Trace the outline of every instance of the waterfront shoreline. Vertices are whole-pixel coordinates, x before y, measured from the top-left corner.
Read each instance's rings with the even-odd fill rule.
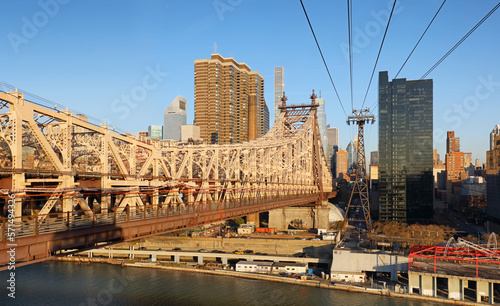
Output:
[[[391,297],[443,303],[455,305],[481,305],[483,304],[473,302],[452,300],[441,298],[430,297],[417,295],[392,292],[386,289],[380,289],[366,288],[345,284],[337,283],[333,284],[315,280],[309,280],[291,279],[273,275],[238,272],[230,270],[216,269],[210,270],[185,267],[179,267],[159,265],[156,263],[144,263],[140,262],[130,263],[126,263],[122,260],[103,258],[92,258],[71,256],[73,257],[60,257],[51,259],[55,261],[74,262],[90,264],[93,263],[102,263],[116,265],[120,265],[123,267],[130,267],[156,269],[168,270],[216,275],[258,280],[277,282],[303,286],[346,291]]]

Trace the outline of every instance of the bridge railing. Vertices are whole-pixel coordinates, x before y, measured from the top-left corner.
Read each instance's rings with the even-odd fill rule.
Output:
[[[248,207],[252,207],[275,202],[304,199],[318,196],[318,194],[304,194],[298,195],[265,197],[257,199],[243,199],[225,200],[205,202],[200,205],[191,205],[190,203],[174,206],[162,204],[131,207],[119,211],[116,207],[106,210],[102,209],[92,209],[91,213],[82,211],[60,212],[45,214],[39,214],[10,218],[0,217],[1,233],[0,242],[5,242],[14,241],[18,238],[29,237],[33,237],[67,231],[72,231],[80,229],[143,220],[161,218],[177,217],[185,215],[186,218],[195,217],[203,212],[216,213],[228,209],[234,209]]]

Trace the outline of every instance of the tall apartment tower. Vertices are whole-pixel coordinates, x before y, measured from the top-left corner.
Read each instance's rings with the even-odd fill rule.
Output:
[[[348,168],[355,168],[355,167],[357,163],[357,148],[354,142],[352,141],[351,141],[346,148],[348,157]]]
[[[423,222],[431,220],[433,213],[433,79],[419,80],[393,79],[390,83],[387,71],[379,72],[379,219],[407,222]]]
[[[446,167],[446,181],[459,181],[466,178],[464,177],[465,171],[465,165],[466,165],[464,152],[460,152],[460,138],[455,136],[455,131],[447,131],[447,152],[445,157]]]
[[[335,175],[336,173],[336,160],[335,162],[336,155],[336,151],[337,153],[339,147],[338,146],[339,132],[338,128],[332,127],[329,126],[331,125],[327,125],[327,141],[328,143],[326,152],[325,152],[327,160],[328,165],[331,169],[331,173]]]
[[[372,151],[370,157],[370,165],[378,165],[379,163],[379,152],[377,151]]]
[[[326,117],[325,100],[322,98],[316,98],[315,100],[316,102],[319,106],[317,110],[317,114],[319,130],[323,148],[324,153],[326,156],[328,144],[328,137],[327,132]]]
[[[488,175],[499,175],[500,173],[500,135],[494,137],[494,147],[490,150],[486,152],[486,171]]]
[[[275,67],[274,70],[274,122],[279,117],[280,111],[278,107],[281,106],[284,89],[284,67],[279,66],[281,67]]]
[[[500,136],[500,125],[496,125],[490,134],[490,150],[494,150],[495,146],[495,138],[496,136]]]
[[[453,131],[448,131],[447,134],[447,149],[446,153],[448,154],[454,152],[460,152],[460,139],[459,137],[455,137],[455,132]]]
[[[177,96],[164,111],[163,139],[166,139],[180,141],[181,139],[181,126],[186,125],[187,121],[187,113],[186,109],[187,101],[185,97]]]
[[[258,72],[252,71],[247,64],[237,62],[232,58],[225,58],[218,54],[212,54],[210,59],[194,60],[195,72],[194,78],[195,86],[195,113],[194,124],[200,127],[201,138],[207,143],[217,143],[221,144],[238,143],[263,136],[267,132],[265,123],[266,119],[265,113],[264,86],[264,79]]]
[[[336,154],[336,177],[340,177],[338,176],[342,173],[347,173],[348,167],[348,162],[347,151],[346,151],[341,148]]]

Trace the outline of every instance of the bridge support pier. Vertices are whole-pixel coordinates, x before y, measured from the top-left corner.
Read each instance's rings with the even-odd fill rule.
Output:
[[[289,207],[277,209],[269,211],[269,227],[279,230],[287,230],[291,223],[299,223],[304,228],[330,228],[329,219],[330,208],[326,206],[324,207]]]
[[[228,263],[228,258],[227,257],[223,257],[221,258],[222,264],[227,265]]]
[[[174,255],[174,262],[176,263],[180,263],[180,256],[178,255]]]
[[[202,256],[198,256],[197,259],[198,264],[202,265],[203,263],[203,257]]]
[[[157,261],[157,257],[156,254],[151,254],[151,262],[156,262]]]

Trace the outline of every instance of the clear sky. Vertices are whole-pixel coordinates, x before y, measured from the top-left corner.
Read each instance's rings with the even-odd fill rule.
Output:
[[[356,128],[345,124],[346,117],[334,92],[304,15],[299,0],[263,1],[252,0],[116,1],[25,0],[3,2],[0,23],[0,80],[103,121],[122,130],[135,133],[153,124],[163,125],[163,110],[178,94],[188,99],[188,123],[192,123],[194,116],[194,59],[210,58],[213,51],[246,64],[263,75],[265,82],[265,97],[273,119],[274,87],[273,71],[275,66],[285,66],[285,91],[290,103],[306,103],[313,88],[326,100],[327,123],[340,129],[340,146],[345,148],[356,132]],[[500,10],[498,10],[426,78],[434,79],[434,145],[444,159],[446,130],[454,130],[461,139],[462,150],[485,162],[485,153],[489,148],[489,133],[500,120]],[[496,5],[497,1],[488,0],[480,1],[458,0],[447,2],[398,78],[418,79]],[[392,80],[442,2],[437,0],[398,0],[365,105],[373,109],[377,103],[378,71],[387,70]],[[347,1],[303,0],[347,114],[351,113],[351,104],[347,47]],[[353,2],[353,33],[354,57],[353,68],[354,108],[361,108],[393,0]],[[377,150],[378,124],[365,129],[366,152]],[[378,107],[373,113],[378,117]]]

